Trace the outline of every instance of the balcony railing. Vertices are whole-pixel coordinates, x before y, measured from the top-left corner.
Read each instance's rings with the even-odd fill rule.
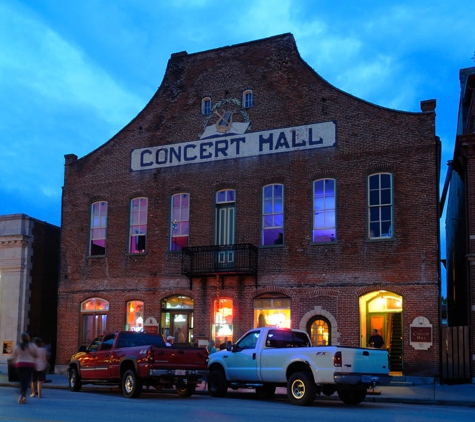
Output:
[[[187,247],[182,249],[182,273],[190,278],[198,276],[206,276],[223,274],[233,275],[244,274],[257,275],[258,253],[258,248],[251,244],[235,244],[233,245],[223,245],[207,246]]]

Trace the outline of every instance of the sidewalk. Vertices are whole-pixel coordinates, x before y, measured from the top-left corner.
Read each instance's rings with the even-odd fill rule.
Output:
[[[439,405],[462,406],[475,407],[475,384],[441,385],[437,383],[427,384],[416,384],[412,382],[393,382],[389,386],[379,387],[375,388],[374,395],[370,390],[365,400],[367,402],[403,403],[408,404],[420,404]],[[66,375],[60,374],[48,374],[46,383],[43,388],[48,389],[68,389],[68,380]],[[19,382],[9,382],[7,373],[0,373],[0,387],[12,387],[19,388]],[[84,385],[83,390],[89,391],[109,389],[118,390],[119,387]],[[317,396],[317,400],[339,400],[338,396],[335,394],[329,397],[323,395]],[[278,387],[275,393],[279,396],[286,396],[286,388]],[[197,389],[195,394],[207,394],[206,390]],[[242,393],[247,391],[252,392],[255,390],[237,390],[236,392]],[[233,390],[229,390],[228,394],[233,394]]]

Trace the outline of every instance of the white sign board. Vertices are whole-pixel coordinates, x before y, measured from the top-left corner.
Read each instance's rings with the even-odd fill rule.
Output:
[[[327,147],[332,147],[336,145],[336,122],[325,122],[295,127],[243,134],[223,136],[193,141],[132,150],[131,155],[131,171],[147,170],[215,161],[282,153],[301,150],[309,150]]]

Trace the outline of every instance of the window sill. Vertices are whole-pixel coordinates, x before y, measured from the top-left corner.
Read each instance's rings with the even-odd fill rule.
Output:
[[[381,242],[394,241],[396,240],[395,237],[394,237],[384,236],[386,237],[372,238],[368,238],[367,237],[366,242],[372,243],[373,242]]]
[[[105,253],[104,255],[89,255],[85,257],[88,259],[104,258],[106,257]]]
[[[334,245],[338,244],[338,241],[336,239],[335,241],[319,242],[310,242],[310,245],[315,246],[323,245],[327,246],[330,245]]]

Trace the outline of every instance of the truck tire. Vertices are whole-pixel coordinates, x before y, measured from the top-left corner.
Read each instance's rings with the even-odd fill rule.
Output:
[[[68,373],[68,382],[70,391],[74,391],[75,392],[80,391],[82,384],[78,371],[76,367],[71,367]]]
[[[305,372],[298,372],[291,375],[287,383],[287,394],[291,403],[298,406],[305,406],[311,404],[315,399],[317,391],[317,388],[313,380],[311,375]]]
[[[209,394],[213,397],[224,397],[228,389],[228,385],[224,371],[219,369],[213,371],[209,374],[208,381],[208,388]]]
[[[175,388],[177,393],[181,397],[189,397],[193,395],[196,389],[196,384],[177,384]]]
[[[134,370],[127,370],[124,374],[122,380],[122,389],[123,393],[126,398],[135,398],[139,397],[142,391],[142,382],[137,376]]]
[[[264,400],[269,400],[273,399],[275,395],[276,387],[273,385],[265,384],[264,386],[256,388],[256,394],[259,399]]]
[[[341,401],[348,405],[356,405],[362,402],[366,397],[367,391],[362,389],[356,389],[354,390],[344,390],[338,391],[338,395]]]

